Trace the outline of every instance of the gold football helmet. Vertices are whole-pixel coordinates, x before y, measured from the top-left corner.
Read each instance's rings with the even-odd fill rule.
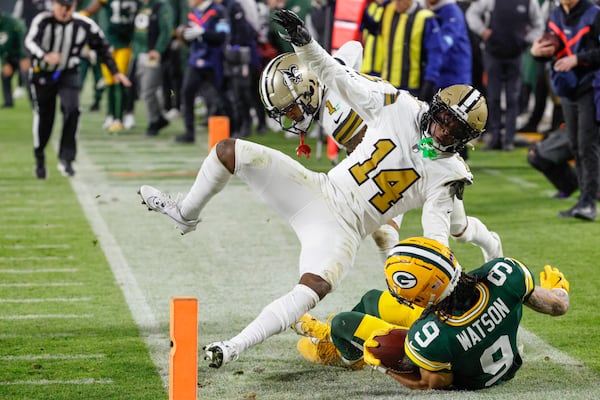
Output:
[[[480,91],[469,85],[461,84],[456,84],[438,91],[431,102],[429,110],[424,114],[421,123],[421,130],[426,137],[430,137],[429,129],[432,120],[442,126],[448,126],[448,122],[441,118],[441,114],[450,115],[456,119],[452,124],[453,128],[449,132],[454,139],[454,143],[446,146],[440,144],[434,141],[433,146],[436,150],[443,152],[458,152],[470,141],[479,137],[484,132],[488,115],[488,110],[485,98]]]
[[[299,134],[308,130],[313,120],[318,114],[322,101],[324,88],[320,83],[316,75],[303,64],[295,53],[284,53],[271,60],[264,69],[261,75],[259,86],[260,97],[269,116],[277,121],[284,130]]]
[[[390,252],[385,265],[384,270],[389,291],[400,303],[410,306],[414,304],[421,307],[425,307],[438,303],[447,297],[453,290],[456,285],[461,274],[461,267],[450,249],[444,245],[434,240],[421,237],[416,237],[400,241]]]

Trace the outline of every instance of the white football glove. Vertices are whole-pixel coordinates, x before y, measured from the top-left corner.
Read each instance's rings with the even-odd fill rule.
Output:
[[[202,27],[198,25],[193,25],[185,28],[183,32],[183,38],[187,41],[192,41],[202,36],[205,31],[206,30]]]

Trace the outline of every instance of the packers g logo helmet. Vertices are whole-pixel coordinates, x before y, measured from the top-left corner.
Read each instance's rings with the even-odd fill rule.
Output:
[[[261,75],[259,85],[260,97],[268,115],[277,121],[284,130],[297,134],[307,131],[313,120],[317,115],[322,102],[324,87],[320,83],[316,75],[303,64],[295,53],[284,53],[271,60],[264,69]]]
[[[469,85],[462,84],[458,84],[447,87],[441,90],[434,96],[429,109],[423,116],[421,122],[421,130],[425,136],[430,136],[429,131],[430,124],[432,120],[440,123],[439,116],[442,111],[448,113],[454,117],[457,123],[453,129],[449,132],[454,139],[454,143],[448,146],[444,146],[434,141],[434,147],[441,152],[458,152],[470,141],[479,137],[485,131],[488,115],[487,101],[480,91]]]
[[[461,268],[451,250],[435,240],[419,237],[402,240],[391,250],[386,262],[384,270],[389,291],[399,302],[410,306],[414,304],[421,307],[426,307],[440,302],[450,294],[456,285],[461,274]]]

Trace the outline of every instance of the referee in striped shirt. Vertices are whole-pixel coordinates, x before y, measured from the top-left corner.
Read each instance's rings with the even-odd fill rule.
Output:
[[[50,138],[55,117],[56,97],[60,97],[61,110],[63,114],[63,126],[58,155],[59,159],[58,169],[65,176],[74,176],[75,172],[72,165],[76,155],[76,135],[79,127],[80,109],[80,94],[81,86],[79,74],[79,68],[81,53],[86,45],[97,52],[99,58],[110,70],[115,80],[127,86],[132,85],[127,77],[119,72],[110,51],[109,45],[97,24],[90,19],[75,13],[76,0],[52,0],[52,10],[39,13],[33,20],[25,40],[25,46],[31,55],[30,88],[33,102],[33,122],[34,154],[36,162],[35,174],[38,179],[45,179],[47,175],[45,163],[45,148]]]

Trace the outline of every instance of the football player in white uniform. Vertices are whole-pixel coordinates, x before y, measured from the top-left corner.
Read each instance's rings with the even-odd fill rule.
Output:
[[[212,343],[204,347],[209,366],[217,368],[228,362],[236,360],[241,352],[286,329],[337,287],[354,263],[357,251],[363,239],[394,217],[415,208],[422,207],[423,235],[447,245],[455,195],[462,192],[463,185],[471,183],[472,176],[467,166],[455,152],[457,148],[480,135],[487,120],[487,106],[483,95],[472,87],[462,85],[441,90],[430,107],[403,90],[386,96],[370,90],[367,83],[380,84],[344,67],[316,45],[305,46],[318,52],[317,59],[331,69],[334,79],[326,72],[321,78],[328,86],[340,94],[353,109],[367,110],[362,117],[370,127],[362,141],[350,155],[326,174],[308,170],[295,160],[279,151],[244,140],[230,138],[220,141],[204,160],[193,185],[181,201],[175,201],[167,194],[150,186],[143,185],[138,192],[148,208],[169,216],[183,233],[195,230],[200,212],[210,199],[225,187],[233,173],[247,184],[264,202],[275,210],[288,222],[300,241],[299,282],[286,294],[267,305],[239,334],[228,340]],[[301,95],[307,98],[307,104],[321,101],[322,91],[316,88]],[[311,67],[316,71],[323,71],[315,62]],[[354,102],[349,102],[347,97],[356,97]]]
[[[303,136],[309,125],[315,119],[330,137],[350,154],[361,141],[367,130],[367,123],[334,91],[323,86],[323,97],[320,105],[305,106],[302,94],[320,84],[314,82],[318,78],[309,70],[304,67],[295,53],[284,53],[271,60],[263,70],[259,87],[262,101],[268,113],[285,130]],[[454,197],[454,210],[451,215],[450,235],[458,242],[467,242],[480,247],[486,262],[494,258],[503,256],[500,238],[495,232],[491,232],[479,219],[466,215],[462,198]],[[399,240],[397,228],[401,225],[402,214],[376,230],[372,235],[381,253],[383,264],[387,258],[387,253]],[[354,40],[346,43],[334,54],[334,58],[342,64],[356,71],[360,70],[362,58],[362,45]],[[373,92],[379,91],[382,96],[394,96],[399,90],[387,82],[374,78],[380,81],[376,84],[369,85]],[[296,120],[289,120],[285,114],[297,104],[297,110],[303,110],[304,114],[296,113],[292,115]]]

